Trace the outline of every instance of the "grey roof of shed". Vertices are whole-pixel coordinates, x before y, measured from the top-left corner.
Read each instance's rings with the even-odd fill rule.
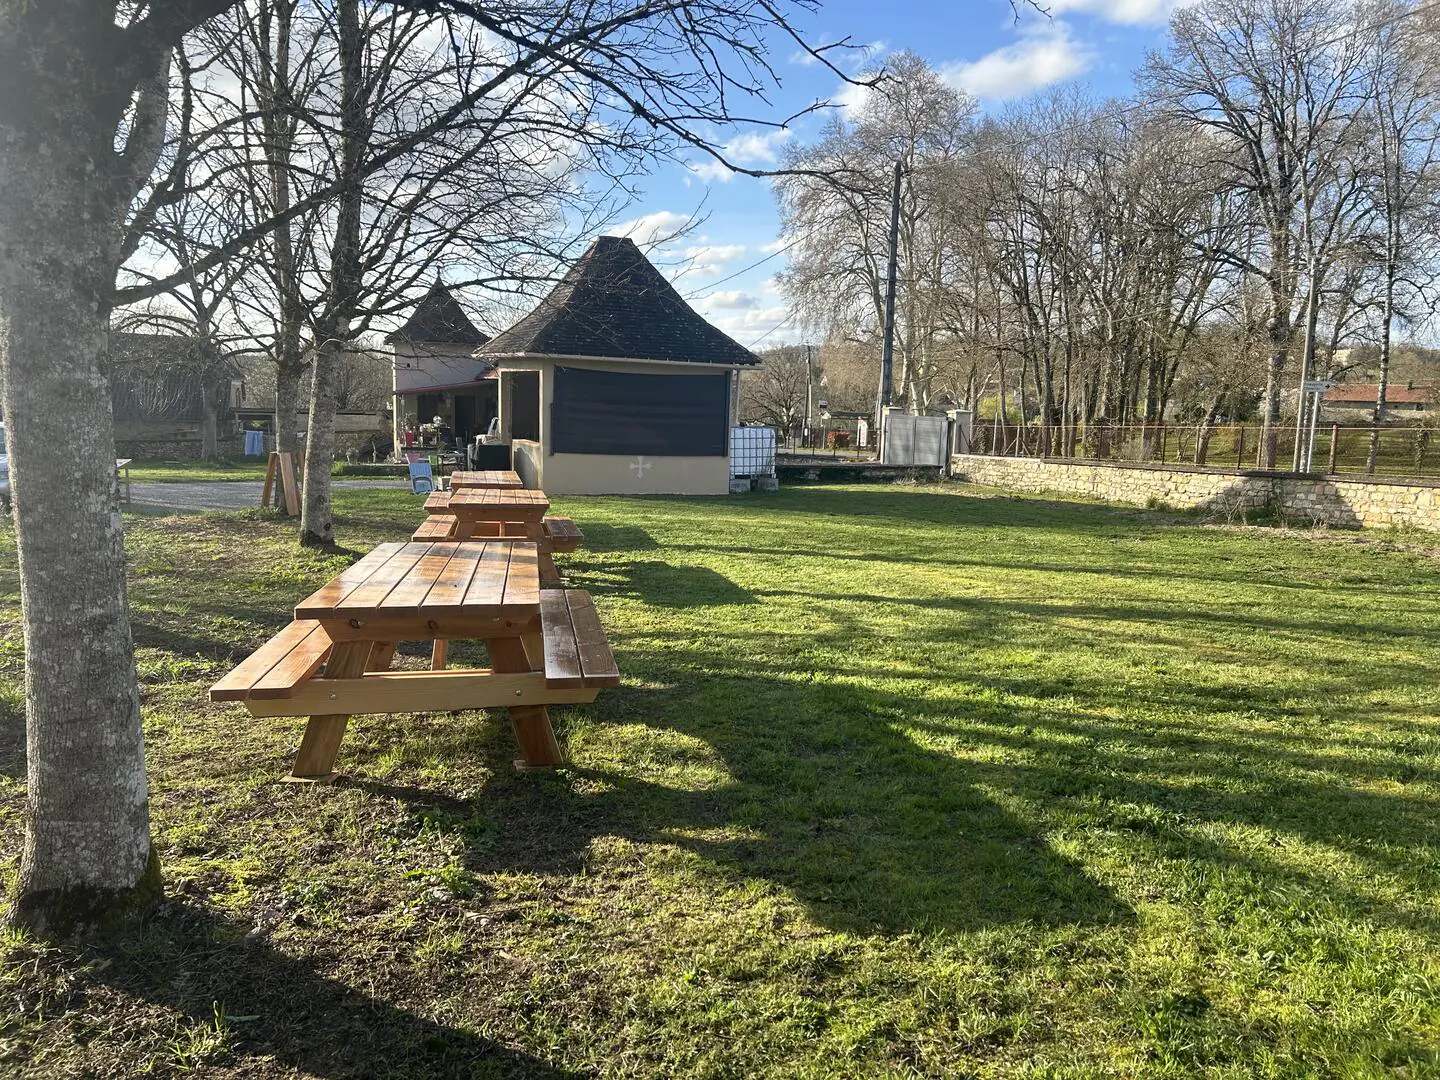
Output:
[[[476,357],[532,356],[585,357],[671,361],[743,367],[759,363],[759,358],[697,314],[629,238],[604,236],[597,238],[552,291],[531,313],[475,351]]]
[[[438,278],[404,325],[384,338],[388,344],[399,341],[413,343],[483,345],[490,339],[474,326],[455,298]]]

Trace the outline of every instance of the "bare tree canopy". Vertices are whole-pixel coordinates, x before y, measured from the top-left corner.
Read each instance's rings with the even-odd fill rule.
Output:
[[[0,345],[27,651],[28,827],[13,920],[40,930],[115,918],[155,900],[160,870],[150,837],[145,769],[113,457],[113,420],[106,371],[112,308],[189,292],[197,326],[211,315],[214,297],[233,293],[209,277],[262,241],[278,259],[271,288],[280,308],[271,336],[293,382],[303,343],[306,275],[322,264],[322,314],[309,329],[317,361],[310,427],[324,438],[337,393],[328,356],[396,295],[375,284],[366,251],[400,246],[431,225],[416,213],[367,216],[367,207],[402,208],[416,190],[473,162],[451,134],[462,120],[498,129],[515,108],[550,109],[568,139],[593,128],[636,156],[689,147],[724,158],[717,138],[734,120],[779,124],[765,98],[775,82],[767,42],[788,37],[825,63],[827,47],[807,44],[790,21],[814,0],[756,3],[745,0],[605,0],[585,5],[509,0],[481,5],[455,0],[342,1],[321,5],[205,0],[0,0]],[[440,21],[449,39],[453,84],[432,95],[390,94],[420,69],[370,65],[368,31],[401,36],[416,24],[394,13]],[[209,58],[242,58],[255,79],[230,116],[201,111],[196,69]],[[332,20],[333,58],[311,82],[295,83],[307,38],[299,12]],[[188,206],[182,223],[174,208],[199,193],[221,194],[233,182],[247,192],[239,213],[218,221]],[[527,160],[509,144],[483,141],[473,164],[497,167]],[[171,246],[170,257],[116,276],[147,245]],[[307,506],[307,532],[328,540],[328,505]],[[312,249],[299,244],[306,214],[327,239]],[[228,162],[206,149],[210,145],[243,149]],[[184,87],[177,103],[171,76],[176,67]]]
[[[1077,92],[1053,92],[977,122],[967,104],[918,57],[901,55],[859,108],[832,121],[813,144],[791,148],[791,161],[848,171],[840,184],[786,176],[774,184],[793,266],[781,281],[811,330],[870,357],[870,386],[878,381],[889,194],[887,170],[898,160],[903,171],[895,341],[898,401],[919,413],[949,402],[972,407],[1001,434],[1010,424],[1036,428],[1038,453],[1073,453],[1081,431],[1097,424],[1153,425],[1167,418],[1196,421],[1204,433],[1220,418],[1258,416],[1270,432],[1259,448],[1260,464],[1276,465],[1273,433],[1286,395],[1303,378],[1341,370],[1348,346],[1378,345],[1376,419],[1383,417],[1389,340],[1396,321],[1424,318],[1440,229],[1433,211],[1440,89],[1434,16],[1426,5],[1315,0],[1200,0],[1173,15],[1168,44],[1138,73],[1135,99],[1094,103]]]

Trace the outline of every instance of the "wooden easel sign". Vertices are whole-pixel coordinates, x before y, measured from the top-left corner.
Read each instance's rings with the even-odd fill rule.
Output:
[[[262,508],[269,507],[275,487],[277,472],[283,493],[285,510],[288,516],[296,517],[301,514],[300,495],[300,488],[297,477],[293,454],[286,452],[272,452],[269,455],[260,504]]]

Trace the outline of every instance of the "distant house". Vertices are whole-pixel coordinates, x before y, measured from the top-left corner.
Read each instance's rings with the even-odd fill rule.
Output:
[[[512,444],[514,464],[528,485],[552,493],[648,493],[723,494],[729,490],[729,432],[735,422],[739,370],[759,363],[759,358],[696,314],[629,238],[599,237],[533,312],[474,352],[478,361],[499,365],[501,433]]]
[[[182,458],[200,456],[206,424],[213,424],[216,437],[227,449],[239,439],[235,411],[244,389],[239,369],[224,360],[206,358],[200,353],[197,339],[181,335],[114,331],[110,336],[110,381],[117,451],[121,456]]]
[[[385,338],[393,353],[394,437],[396,447],[401,447],[405,430],[415,430],[439,415],[461,444],[484,432],[498,412],[498,385],[492,361],[471,355],[490,339],[475,327],[450,291],[437,279],[404,325]]]
[[[1345,384],[1336,386],[1323,394],[1322,411],[1336,419],[1361,420],[1374,409],[1378,391],[1378,384]],[[1437,397],[1437,387],[1427,384],[1412,384],[1389,384],[1386,391],[1387,412],[1403,414],[1423,413],[1434,405]]]

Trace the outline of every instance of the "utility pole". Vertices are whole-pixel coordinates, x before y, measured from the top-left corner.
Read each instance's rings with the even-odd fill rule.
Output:
[[[807,342],[804,346],[806,359],[806,393],[805,416],[804,424],[807,444],[814,414],[814,369],[812,359],[812,346]]]
[[[897,274],[900,200],[903,160],[897,159],[894,167],[891,202],[891,212],[882,353],[881,375],[876,413],[876,429],[883,454],[883,423],[884,409],[891,405],[895,309]]]

